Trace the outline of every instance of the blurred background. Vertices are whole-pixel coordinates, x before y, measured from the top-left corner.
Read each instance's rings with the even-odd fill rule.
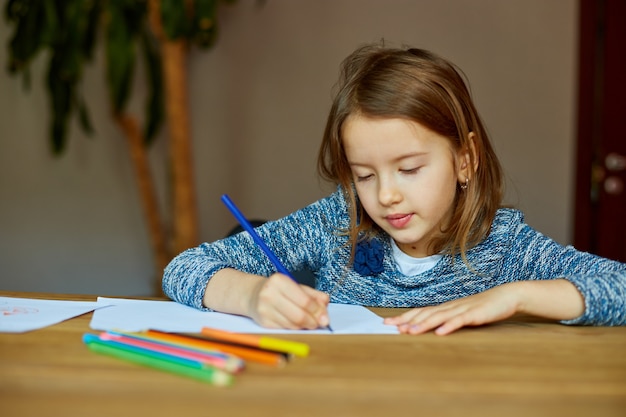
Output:
[[[575,165],[578,38],[578,0],[507,0],[269,0],[262,2],[241,0],[218,9],[219,33],[215,45],[206,51],[191,47],[187,60],[191,133],[199,225],[198,241],[221,239],[236,223],[218,197],[227,192],[249,218],[275,219],[285,215],[327,194],[332,188],[317,179],[316,156],[340,63],[358,45],[383,39],[392,46],[409,45],[432,50],[456,63],[467,75],[477,105],[507,174],[506,202],[525,211],[527,223],[561,243],[572,244]],[[89,137],[71,122],[66,151],[58,157],[51,153],[48,135],[50,113],[44,83],[46,61],[40,57],[32,65],[30,90],[25,90],[20,79],[0,71],[0,290],[12,290],[134,296],[151,294],[162,271],[155,271],[148,234],[124,135],[110,118],[101,45],[83,74],[82,90],[92,118],[94,134]],[[161,130],[148,153],[155,180],[160,207],[165,217],[172,212],[167,130]],[[146,78],[139,64],[128,110],[142,114],[146,92]],[[10,29],[4,21],[0,25],[0,63],[6,68]]]

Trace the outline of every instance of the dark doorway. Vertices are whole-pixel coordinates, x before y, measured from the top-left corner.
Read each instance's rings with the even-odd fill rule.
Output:
[[[574,245],[579,249],[590,252],[626,263],[626,125],[626,27],[626,0],[580,0],[579,86],[578,107],[578,128],[575,227]]]

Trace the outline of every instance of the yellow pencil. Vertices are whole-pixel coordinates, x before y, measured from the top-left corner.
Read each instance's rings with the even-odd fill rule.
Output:
[[[242,334],[205,327],[200,332],[205,336],[218,340],[249,346],[257,347],[262,349],[291,354],[298,356],[304,357],[308,356],[310,350],[309,345],[304,343],[275,338],[264,336]]]

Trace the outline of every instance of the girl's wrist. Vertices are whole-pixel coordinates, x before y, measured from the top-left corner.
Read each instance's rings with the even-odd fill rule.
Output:
[[[518,286],[517,292],[518,294],[516,309],[516,313],[528,314],[533,315],[533,298],[536,298],[536,294],[537,290],[534,285],[535,281],[522,281],[518,282],[515,282],[514,285]]]
[[[257,279],[254,283],[250,282],[251,285],[246,295],[242,301],[245,305],[245,308],[247,312],[245,315],[251,318],[256,321],[259,319],[258,314],[259,294],[265,282],[265,279],[261,280]]]
[[[537,316],[558,320],[567,320],[576,318],[584,313],[585,306],[583,297],[575,286],[570,282],[564,279],[524,281],[514,283],[519,285],[518,292],[518,297],[517,312]]]

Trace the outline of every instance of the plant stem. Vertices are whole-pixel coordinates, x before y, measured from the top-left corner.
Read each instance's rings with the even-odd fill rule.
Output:
[[[149,165],[146,148],[142,134],[137,121],[132,116],[125,114],[118,114],[113,117],[126,136],[129,151],[136,178],[144,213],[148,228],[154,258],[155,268],[154,286],[153,290],[155,295],[162,295],[161,279],[162,271],[172,258],[167,246],[166,235],[158,204],[154,182]]]

